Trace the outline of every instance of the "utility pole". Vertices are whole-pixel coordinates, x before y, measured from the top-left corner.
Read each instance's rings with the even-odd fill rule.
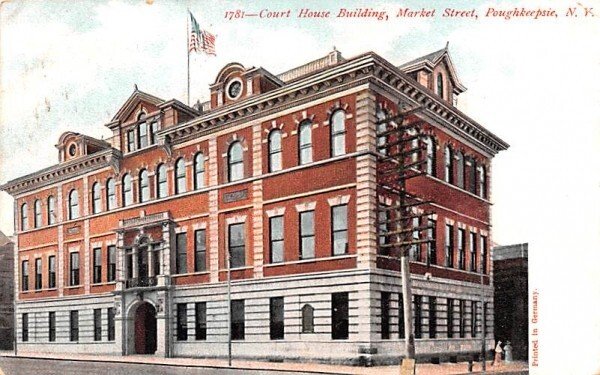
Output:
[[[486,371],[486,329],[485,302],[484,287],[485,289],[484,280],[484,262],[483,243],[481,243],[480,255],[480,263],[479,267],[480,277],[480,291],[481,313],[482,318],[481,341],[481,352],[482,370],[485,375]]]
[[[231,297],[231,253],[228,249],[226,258],[227,262],[227,301],[228,305],[227,309],[228,313],[228,366],[231,367],[232,365],[232,333],[231,335],[232,327],[232,320]]]
[[[420,251],[420,245],[432,242],[430,238],[422,239],[421,232],[434,228],[428,225],[424,226],[414,224],[414,218],[417,222],[423,217],[428,217],[430,213],[417,214],[413,211],[415,207],[431,203],[409,193],[406,188],[406,181],[425,174],[426,170],[427,156],[423,157],[424,143],[420,130],[421,120],[409,119],[411,115],[421,110],[420,106],[406,108],[402,102],[397,105],[399,114],[391,116],[377,112],[377,173],[378,217],[377,226],[379,238],[384,240],[379,242],[379,253],[385,253],[392,259],[399,260],[402,284],[403,321],[405,334],[405,345],[403,370],[408,369],[410,374],[414,374],[415,344],[412,310],[412,291],[410,275],[410,248]],[[385,198],[391,198],[394,203],[389,207],[382,204]],[[379,141],[385,137],[385,142]],[[414,237],[418,233],[418,240]]]

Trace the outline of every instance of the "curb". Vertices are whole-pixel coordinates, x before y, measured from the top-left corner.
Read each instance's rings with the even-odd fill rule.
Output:
[[[348,372],[335,372],[320,370],[314,370],[307,372],[307,370],[278,368],[253,367],[237,366],[228,366],[193,364],[166,363],[154,362],[145,362],[138,360],[127,361],[119,360],[107,360],[96,358],[89,358],[84,359],[80,358],[68,358],[46,357],[38,356],[16,355],[10,355],[0,354],[0,358],[19,358],[35,360],[48,360],[61,361],[84,362],[98,362],[141,365],[156,366],[165,366],[185,368],[225,369],[247,371],[272,371],[287,372],[307,374],[322,374],[326,375],[333,374],[353,374]]]

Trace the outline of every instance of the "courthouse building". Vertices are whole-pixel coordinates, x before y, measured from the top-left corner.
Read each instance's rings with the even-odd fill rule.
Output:
[[[398,198],[378,188],[378,170],[386,159],[387,130],[402,126],[392,120],[404,106],[421,107],[408,120],[419,122],[425,173],[407,181],[407,189],[426,204],[415,208],[416,220],[433,227],[416,236],[433,240],[412,247],[410,262],[417,358],[426,362],[469,357],[480,351],[482,329],[489,333],[486,346],[493,348],[493,290],[489,247],[491,158],[509,145],[455,107],[457,96],[464,91],[446,48],[398,67],[371,51],[346,60],[338,51],[276,76],[265,69],[233,63],[224,66],[210,87],[210,101],[192,108],[175,99],[165,100],[136,89],[106,125],[113,135],[102,141],[76,132],[65,132],[57,142],[58,164],[6,183],[0,187],[15,198],[16,251],[17,333],[19,351],[98,353],[120,355],[140,353],[162,356],[226,357],[231,334],[233,358],[364,363],[397,362],[404,349],[399,262],[382,233],[393,225],[380,208],[393,206]],[[231,327],[228,322],[227,276],[231,277]],[[485,304],[480,304],[482,279]]]

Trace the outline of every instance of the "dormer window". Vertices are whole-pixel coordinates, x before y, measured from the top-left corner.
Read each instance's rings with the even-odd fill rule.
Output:
[[[438,72],[436,81],[437,87],[437,94],[442,98],[444,98],[443,91],[444,93],[444,88],[443,77],[441,73],[439,73]]]
[[[77,148],[75,144],[71,144],[68,149],[69,156],[74,157],[76,154]]]

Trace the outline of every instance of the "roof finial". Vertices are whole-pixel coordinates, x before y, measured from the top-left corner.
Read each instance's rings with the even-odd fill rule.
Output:
[[[337,51],[337,50],[335,46],[335,44],[333,47],[333,51]]]
[[[138,87],[137,84],[134,83],[134,91],[138,91]]]
[[[449,42],[448,40],[446,43],[445,50],[448,50]]]

